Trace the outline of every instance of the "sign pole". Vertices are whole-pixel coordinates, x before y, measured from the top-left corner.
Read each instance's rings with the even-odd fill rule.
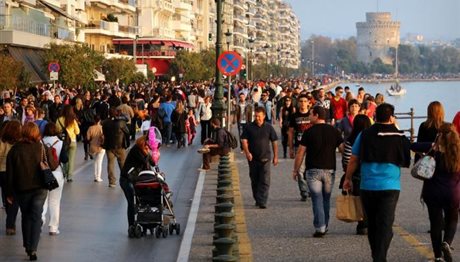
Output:
[[[227,102],[227,130],[230,131],[231,127],[230,125],[231,121],[230,119],[231,115],[231,76],[229,76],[228,79],[228,85]]]

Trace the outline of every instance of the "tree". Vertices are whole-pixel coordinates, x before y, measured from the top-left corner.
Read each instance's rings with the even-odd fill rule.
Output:
[[[59,81],[68,87],[87,86],[94,82],[94,71],[101,66],[103,59],[103,55],[93,50],[84,44],[62,45],[51,43],[45,53],[45,66],[52,62],[57,62],[60,64]]]
[[[4,54],[0,54],[0,90],[8,89],[12,89],[17,88],[20,83],[20,76],[25,74],[24,69],[22,63],[14,60],[11,56]]]
[[[200,53],[190,52],[186,50],[182,50],[177,52],[175,59],[171,62],[168,74],[177,78],[181,73],[183,76],[183,80],[191,81],[208,80],[214,76],[215,64],[215,52],[213,56],[213,51],[201,51]]]
[[[118,80],[125,84],[129,84],[136,81],[136,68],[132,60],[125,58],[114,58],[112,59],[108,59],[103,62],[102,67],[106,77],[106,81],[110,83],[114,83]]]

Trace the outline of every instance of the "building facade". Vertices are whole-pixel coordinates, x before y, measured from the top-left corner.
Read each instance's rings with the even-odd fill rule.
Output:
[[[356,23],[357,31],[357,60],[366,63],[372,63],[375,59],[380,58],[384,64],[392,64],[394,57],[391,56],[390,48],[397,48],[400,43],[400,22],[392,20],[390,12],[378,12],[372,13],[366,13],[366,22],[360,22]]]

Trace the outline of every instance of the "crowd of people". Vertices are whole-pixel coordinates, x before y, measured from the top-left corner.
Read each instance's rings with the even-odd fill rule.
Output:
[[[417,143],[411,145],[405,135],[397,127],[393,106],[385,102],[382,94],[371,95],[361,87],[356,95],[347,87],[336,86],[333,92],[318,85],[315,80],[276,80],[264,82],[237,82],[225,87],[225,92],[231,92],[229,123],[237,128],[241,151],[248,160],[251,185],[256,206],[263,209],[267,208],[270,183],[270,164],[278,165],[277,124],[281,135],[280,155],[294,160],[292,178],[297,182],[301,202],[311,197],[315,231],[313,237],[323,237],[328,233],[330,200],[337,170],[336,163],[336,149],[342,152],[343,175],[340,185],[343,189],[361,197],[366,218],[357,224],[356,234],[368,235],[373,261],[386,261],[386,254],[392,238],[392,226],[400,189],[400,168],[410,165],[410,149],[419,152],[431,151],[438,164],[433,179],[424,182],[422,196],[428,207],[434,255],[437,261],[451,261],[450,246],[454,238],[458,217],[460,194],[457,182],[460,178],[460,141],[458,137],[460,113],[451,125],[445,122],[442,105],[435,101],[428,106],[428,119],[420,126]],[[94,183],[104,182],[102,160],[107,156],[107,178],[109,188],[116,188],[115,161],[120,171],[120,183],[128,202],[128,225],[133,225],[133,189],[128,173],[131,167],[145,167],[157,164],[148,156],[151,149],[148,132],[153,125],[161,131],[163,145],[169,147],[175,143],[178,149],[199,143],[214,154],[225,154],[230,150],[224,139],[223,124],[213,115],[212,104],[215,87],[209,82],[185,82],[176,84],[168,81],[124,86],[105,85],[96,90],[72,89],[43,85],[17,95],[5,90],[1,98],[0,123],[0,178],[2,189],[2,200],[7,214],[6,234],[16,235],[16,215],[21,208],[24,247],[31,260],[37,259],[36,253],[42,224],[49,209],[49,235],[59,235],[60,201],[64,184],[74,181],[74,166],[76,158],[94,161]],[[55,147],[58,155],[64,150],[69,160],[52,172],[60,184],[58,189],[47,193],[38,177],[42,144]],[[204,152],[202,170],[209,170],[210,155]],[[76,156],[78,143],[83,143],[84,155]],[[201,131],[199,142],[195,142],[197,131]],[[127,152],[133,140],[135,145]]]

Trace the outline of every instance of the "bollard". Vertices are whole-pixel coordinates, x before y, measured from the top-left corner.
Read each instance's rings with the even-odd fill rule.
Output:
[[[217,186],[220,187],[232,186],[232,181],[228,179],[223,179],[225,180],[218,180],[218,182]]]
[[[235,240],[233,236],[234,235],[233,233],[235,229],[235,225],[229,224],[221,224],[214,226],[214,231],[216,234],[214,235],[214,239],[225,238],[231,238],[234,240]]]
[[[231,171],[230,167],[218,167],[218,173],[220,174],[231,173]]]
[[[216,197],[217,203],[217,204],[229,202],[233,204],[234,204],[234,199],[232,195],[229,195],[225,194],[223,195],[219,195]]]
[[[223,202],[225,203],[220,203],[215,205],[215,213],[232,212],[233,210],[233,204],[229,202]]]
[[[232,255],[232,252],[235,241],[233,239],[229,238],[220,238],[218,239],[213,241],[213,245],[215,246],[217,250],[216,254],[217,256],[226,255]]]
[[[217,190],[217,195],[221,195],[225,194],[232,195],[233,193],[233,188],[231,186],[228,186],[224,187],[218,187]]]
[[[238,259],[236,257],[228,255],[221,255],[219,256],[214,256],[213,258],[213,262],[231,262],[238,261]]]
[[[224,213],[219,213],[215,214],[215,226],[222,224],[234,224],[234,218],[235,216],[233,212],[222,212]]]
[[[226,174],[218,174],[218,180],[231,180],[232,178],[232,174],[228,173]]]

